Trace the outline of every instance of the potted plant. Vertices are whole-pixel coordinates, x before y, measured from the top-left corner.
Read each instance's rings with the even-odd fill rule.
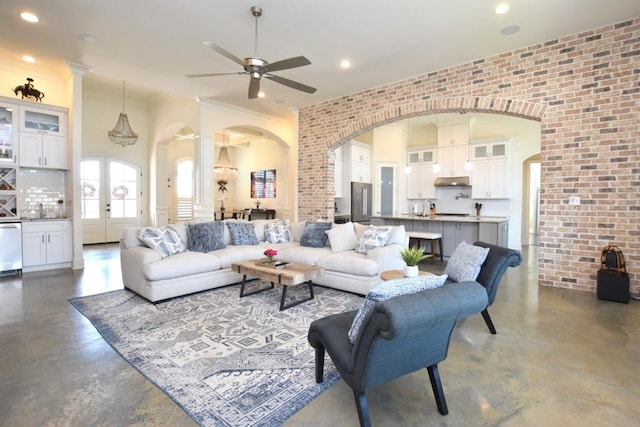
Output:
[[[406,277],[416,277],[418,274],[418,263],[429,257],[424,252],[424,250],[420,247],[409,247],[401,249],[400,255],[403,260],[407,265],[404,269],[404,273]]]

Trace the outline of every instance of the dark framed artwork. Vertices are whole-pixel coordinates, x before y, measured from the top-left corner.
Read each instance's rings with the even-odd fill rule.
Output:
[[[271,169],[269,170],[263,170],[251,172],[251,198],[276,198],[276,169]]]

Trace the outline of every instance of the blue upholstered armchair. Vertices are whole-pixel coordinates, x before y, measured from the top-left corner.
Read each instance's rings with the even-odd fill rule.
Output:
[[[494,245],[478,241],[474,245],[490,249],[486,259],[482,266],[476,281],[486,288],[488,299],[488,304],[481,313],[491,334],[496,334],[496,330],[488,311],[488,307],[493,304],[497,294],[498,286],[504,273],[508,267],[515,267],[521,264],[522,260],[522,256],[518,251],[504,247]]]
[[[444,416],[448,411],[437,364],[446,359],[451,335],[457,320],[479,312],[487,307],[488,295],[484,287],[475,282],[466,282],[396,297],[375,303],[373,314],[365,319],[353,344],[349,341],[348,332],[356,311],[333,315],[314,321],[310,326],[308,337],[311,346],[315,348],[316,379],[318,383],[323,381],[325,349],[330,356],[340,375],[353,390],[361,426],[371,426],[364,389],[376,386],[423,368],[427,368],[438,410]]]

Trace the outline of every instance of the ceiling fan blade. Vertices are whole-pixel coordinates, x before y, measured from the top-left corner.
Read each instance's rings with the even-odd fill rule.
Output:
[[[313,94],[318,89],[303,84],[295,81],[271,74],[263,75],[263,76],[283,85],[308,93]]]
[[[247,72],[228,72],[226,73],[215,73],[195,74],[189,74],[185,75],[186,77],[193,78],[206,77],[217,76],[234,75],[243,74],[247,74]]]
[[[207,47],[213,50],[244,67],[244,61],[241,59],[232,54],[223,48],[209,41],[203,41],[202,44]]]
[[[248,98],[250,99],[257,98],[260,88],[260,78],[251,78],[250,81],[248,92]]]
[[[302,56],[298,56],[274,62],[267,65],[262,68],[262,72],[264,73],[300,67],[303,66],[310,65],[311,63],[306,57]]]

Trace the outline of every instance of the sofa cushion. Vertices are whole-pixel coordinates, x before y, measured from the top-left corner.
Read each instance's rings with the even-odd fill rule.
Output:
[[[328,271],[332,271],[359,276],[371,277],[379,275],[380,270],[379,265],[375,260],[371,259],[367,255],[356,252],[353,250],[336,253],[332,253],[322,257],[316,261],[316,265],[324,268]]]
[[[489,248],[485,248],[466,243],[465,241],[462,241],[451,255],[445,269],[445,274],[447,274],[451,280],[458,282],[469,281],[474,281],[479,275],[481,267],[489,252]]]
[[[392,226],[392,230],[387,241],[384,245],[397,244],[402,246],[406,246],[407,242],[406,230],[404,225],[399,225],[397,226]]]
[[[266,235],[267,227],[274,223],[279,223],[281,220],[261,219],[251,220],[251,224],[253,225],[258,242],[262,242],[266,241]]]
[[[299,245],[285,248],[274,247],[274,249],[278,250],[278,259],[291,262],[303,263],[311,265],[316,265],[316,262],[323,257],[331,254],[330,248],[324,246],[320,248],[306,247]]]
[[[352,222],[348,222],[344,224],[334,224],[331,229],[326,231],[332,252],[341,252],[354,249],[358,242],[353,226]]]
[[[380,247],[385,246],[393,229],[393,226],[370,226],[362,235],[355,249],[358,252],[366,254],[370,250]]]
[[[137,234],[137,237],[148,247],[155,250],[160,253],[162,257],[170,256],[182,252],[186,249],[186,244],[175,229],[170,224],[165,227],[159,228],[151,228],[151,227],[140,229]]]
[[[230,222],[226,224],[230,232],[233,245],[257,245],[258,242],[254,226],[249,222]]]
[[[318,222],[307,222],[304,229],[300,242],[301,246],[319,248],[324,247],[328,237],[326,231],[331,230],[332,222],[316,221]]]
[[[301,239],[307,222],[307,221],[301,221],[303,222],[293,223],[289,225],[295,242],[300,242]]]
[[[230,245],[225,248],[210,253],[219,259],[221,268],[229,268],[235,262],[255,260],[264,258],[263,254],[265,249],[259,245]]]
[[[147,281],[155,281],[173,279],[206,272],[218,270],[221,268],[221,262],[219,258],[210,254],[206,254],[199,252],[182,252],[155,262],[148,263],[143,266],[143,275]],[[176,282],[175,286],[181,285]]]
[[[138,232],[142,229],[139,227],[123,227],[122,231],[123,233],[122,241],[122,246],[126,249],[138,246],[146,246],[138,237]]]
[[[188,249],[191,251],[207,253],[213,250],[224,248],[226,246],[224,240],[224,224],[218,221],[211,221],[213,222],[190,223],[187,230],[188,238]]]
[[[278,222],[273,222],[265,226],[265,241],[269,243],[282,243],[294,241],[292,233],[287,221],[276,221]]]
[[[432,275],[416,276],[418,277],[398,279],[382,282],[374,287],[367,293],[363,305],[356,314],[348,333],[349,341],[354,344],[361,326],[372,312],[374,306],[377,301],[381,301],[401,295],[411,294],[425,290],[437,288],[443,285],[448,276],[444,274],[440,276]]]

